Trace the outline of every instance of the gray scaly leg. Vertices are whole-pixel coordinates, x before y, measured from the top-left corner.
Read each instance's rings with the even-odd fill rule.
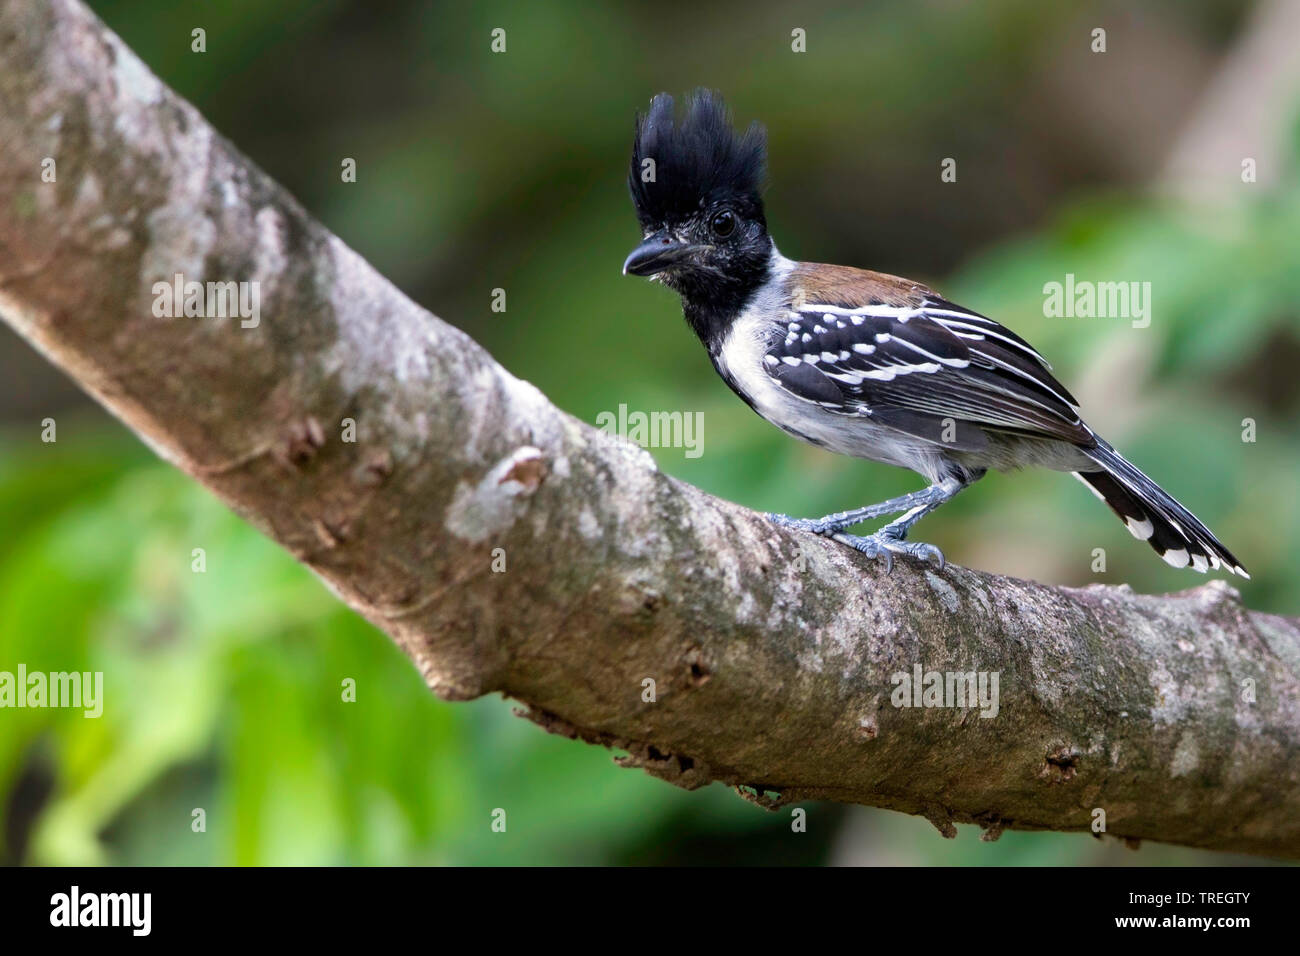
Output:
[[[878,504],[825,516],[819,519],[799,519],[768,513],[768,518],[779,525],[830,537],[871,557],[883,558],[888,572],[892,567],[894,554],[904,553],[923,559],[934,559],[941,569],[944,565],[944,556],[935,546],[919,542],[909,542],[905,540],[910,529],[919,519],[950,499],[982,475],[982,471],[967,478],[949,477],[923,490],[900,496]],[[903,512],[900,516],[872,535],[863,537],[843,533],[843,529],[870,518]]]

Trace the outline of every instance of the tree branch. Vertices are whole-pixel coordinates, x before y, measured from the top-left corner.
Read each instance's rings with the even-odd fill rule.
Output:
[[[74,0],[0,2],[0,314],[163,456],[213,490],[407,650],[436,694],[456,701],[499,690],[528,704],[528,716],[549,729],[627,751],[623,762],[690,789],[714,780],[752,788],[751,798],[772,806],[817,797],[924,814],[947,834],[955,821],[981,823],[993,837],[1004,828],[1088,830],[1101,808],[1112,835],[1300,858],[1300,621],[1245,610],[1233,589],[1219,580],[1183,594],[1148,598],[1119,587],[1055,588],[950,566],[943,573],[901,560],[892,573],[836,544],[784,531],[657,471],[649,455],[555,410],[534,387],[511,376],[465,335],[418,308],[213,131],[195,109],[165,88],[111,32]],[[969,709],[892,706],[893,675],[922,670],[998,672],[1001,706],[990,720]],[[184,280],[258,282],[261,320],[154,317],[155,283]],[[41,182],[44,158],[57,160],[57,182]],[[358,441],[340,439],[343,419],[355,419]],[[506,572],[491,570],[495,548],[504,549]],[[646,679],[655,681],[655,701],[642,699]]]

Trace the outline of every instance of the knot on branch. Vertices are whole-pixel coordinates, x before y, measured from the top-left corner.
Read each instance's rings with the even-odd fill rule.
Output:
[[[1053,783],[1067,782],[1075,777],[1078,769],[1078,762],[1083,753],[1079,749],[1065,745],[1060,745],[1046,755],[1043,769],[1040,775]]]
[[[512,526],[522,512],[522,503],[536,492],[547,474],[547,466],[542,450],[532,446],[522,446],[498,462],[476,483],[461,481],[457,485],[445,517],[446,528],[455,536],[470,543],[479,543],[504,532]]]

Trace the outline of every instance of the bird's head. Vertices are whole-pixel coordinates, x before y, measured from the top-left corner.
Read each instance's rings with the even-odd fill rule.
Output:
[[[680,292],[688,301],[716,300],[759,285],[766,273],[772,250],[760,195],[765,169],[765,130],[756,122],[742,133],[735,130],[720,94],[701,88],[688,97],[682,117],[676,117],[673,98],[664,92],[653,98],[648,113],[638,115],[628,183],[644,240],[625,260],[623,273],[653,278]]]

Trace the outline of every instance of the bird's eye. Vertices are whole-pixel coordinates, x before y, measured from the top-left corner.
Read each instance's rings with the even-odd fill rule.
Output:
[[[715,214],[710,222],[710,228],[713,234],[719,238],[725,238],[734,232],[736,225],[736,219],[733,213],[728,210],[724,210]]]

